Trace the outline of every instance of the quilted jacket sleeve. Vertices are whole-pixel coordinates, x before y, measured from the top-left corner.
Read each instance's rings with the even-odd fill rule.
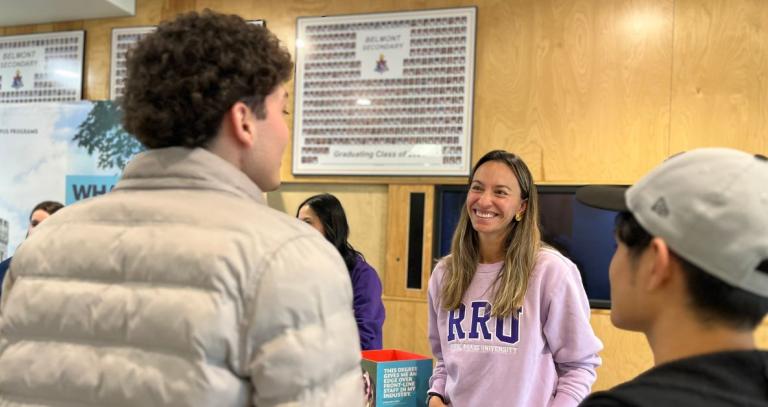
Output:
[[[245,369],[253,384],[253,404],[260,407],[271,406],[363,406],[358,335],[352,307],[352,290],[346,267],[337,252],[319,235],[305,235],[294,238],[266,257],[260,266],[261,272],[255,274],[244,286],[245,325],[243,329]]]

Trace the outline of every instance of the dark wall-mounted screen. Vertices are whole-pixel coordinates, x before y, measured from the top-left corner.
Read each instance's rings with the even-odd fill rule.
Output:
[[[458,222],[461,209],[466,199],[467,191],[467,186],[448,185],[443,186],[436,186],[435,207],[435,215],[433,239],[433,252],[436,259],[442,258],[450,252],[452,236]]]
[[[615,247],[613,232],[616,212],[591,208],[581,204],[575,200],[575,192],[579,186],[537,186],[539,194],[540,218],[543,240],[571,259],[579,268],[587,295],[593,308],[610,308],[610,290],[608,276],[608,269]],[[466,186],[438,186],[436,190],[435,209],[434,253],[438,258],[449,254],[452,235],[458,220],[461,209],[466,197]]]

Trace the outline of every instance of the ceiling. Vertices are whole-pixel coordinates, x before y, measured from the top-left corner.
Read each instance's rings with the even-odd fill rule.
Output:
[[[135,0],[0,0],[0,27],[70,21],[102,18],[127,17],[135,15]]]

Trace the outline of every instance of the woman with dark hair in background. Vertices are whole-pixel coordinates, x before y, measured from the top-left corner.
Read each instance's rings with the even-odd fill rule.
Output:
[[[382,291],[381,281],[377,273],[365,260],[363,255],[359,252],[348,242],[349,228],[344,210],[340,202],[335,196],[326,193],[310,197],[299,205],[296,216],[316,229],[332,244],[336,247],[344,261],[349,272],[353,288],[354,304],[354,312],[359,332],[361,346],[362,350],[382,349],[382,328],[385,317],[385,310],[381,299]]]

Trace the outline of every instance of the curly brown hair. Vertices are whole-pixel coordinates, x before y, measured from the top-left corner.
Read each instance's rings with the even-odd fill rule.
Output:
[[[141,41],[128,55],[124,97],[122,101],[124,127],[149,149],[174,146],[195,147],[205,146],[216,134],[224,115],[235,102],[244,101],[252,106],[257,117],[261,119],[265,117],[264,100],[275,88],[290,78],[293,66],[290,53],[280,46],[279,40],[266,28],[248,23],[239,16],[220,14],[207,9],[201,13],[193,12],[180,15],[175,20],[162,23],[155,32]]]

